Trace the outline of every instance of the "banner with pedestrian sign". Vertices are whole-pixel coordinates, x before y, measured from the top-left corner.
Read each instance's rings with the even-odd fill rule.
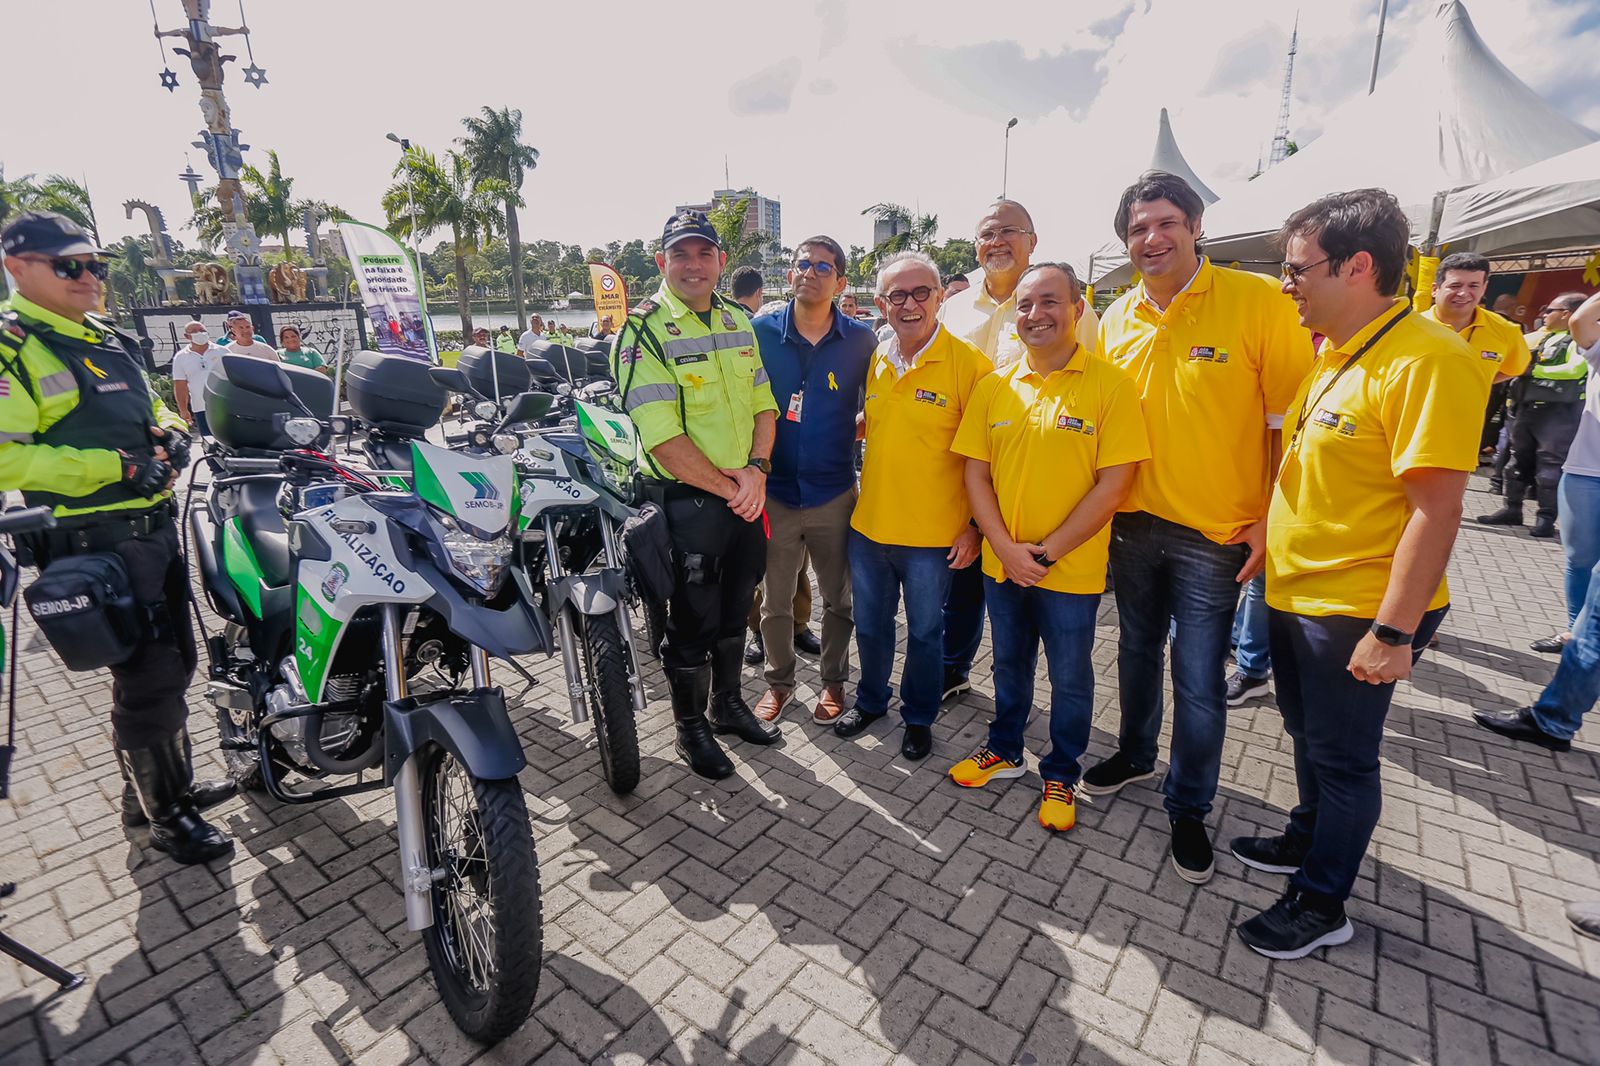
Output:
[[[593,298],[597,322],[603,335],[620,330],[628,314],[628,304],[625,283],[620,273],[607,263],[590,263]]]
[[[372,329],[374,347],[385,353],[400,354],[438,364],[437,347],[426,307],[424,290],[408,250],[387,230],[350,220],[341,220],[338,225]]]

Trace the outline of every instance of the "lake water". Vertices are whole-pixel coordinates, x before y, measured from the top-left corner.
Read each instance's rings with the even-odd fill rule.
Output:
[[[595,321],[593,310],[557,310],[532,312],[537,313],[547,322],[552,320],[577,332],[586,332]],[[460,315],[454,304],[435,301],[429,307],[435,330],[460,330]],[[508,326],[514,331],[518,328],[515,313],[498,311],[486,313],[480,308],[472,312],[473,328],[487,325],[491,330],[497,330],[502,325]]]

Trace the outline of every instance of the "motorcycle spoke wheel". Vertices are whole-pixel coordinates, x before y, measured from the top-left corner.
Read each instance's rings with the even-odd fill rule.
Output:
[[[488,781],[476,779],[448,752],[434,747],[424,756],[421,783],[428,862],[434,878],[432,894],[433,925],[423,932],[425,947],[441,996],[453,1020],[464,1033],[483,1044],[495,1044],[526,1021],[537,990],[542,953],[542,931],[537,860],[523,792],[516,779]]]
[[[573,620],[573,631],[580,635],[580,655],[590,712],[604,776],[612,790],[619,795],[629,794],[636,788],[640,777],[639,744],[629,681],[628,659],[615,614],[577,615]]]

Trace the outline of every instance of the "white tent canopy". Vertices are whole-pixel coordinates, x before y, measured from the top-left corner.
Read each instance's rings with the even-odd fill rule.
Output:
[[[1160,109],[1158,131],[1149,169],[1166,171],[1185,179],[1208,206],[1219,198],[1194,171],[1180,149],[1172,129],[1167,108]],[[1090,269],[1087,275],[1091,284],[1100,284],[1102,279],[1114,271],[1124,278],[1130,273],[1124,269],[1129,264],[1124,246],[1118,241],[1111,241],[1096,250],[1091,258]]]
[[[1595,247],[1600,244],[1600,142],[1594,142],[1451,195],[1446,204],[1439,240],[1457,250],[1471,249],[1487,255]]]
[[[1486,46],[1459,0],[1452,0],[1439,6],[1433,28],[1372,93],[1337,110],[1320,138],[1207,211],[1208,248],[1217,260],[1274,260],[1276,255],[1267,239],[1291,213],[1331,191],[1378,186],[1393,192],[1412,219],[1414,241],[1426,240],[1436,195],[1482,182],[1596,141],[1595,133],[1565,117],[1510,71]]]

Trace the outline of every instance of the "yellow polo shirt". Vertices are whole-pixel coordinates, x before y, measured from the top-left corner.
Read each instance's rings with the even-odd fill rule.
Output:
[[[1268,429],[1282,425],[1282,416],[1311,364],[1313,349],[1309,331],[1299,325],[1295,304],[1270,277],[1215,266],[1203,258],[1194,278],[1163,313],[1145,298],[1143,284],[1134,286],[1108,308],[1101,320],[1099,353],[1130,374],[1140,390],[1153,458],[1140,467],[1125,510],[1146,512],[1197,530],[1221,544],[1266,514],[1269,484]]]
[[[1092,488],[1101,469],[1151,458],[1137,389],[1125,373],[1080,346],[1065,367],[1043,377],[1031,365],[1027,356],[1010,367],[986,376],[975,390],[952,447],[955,452],[990,464],[990,474],[1003,520],[1013,540],[1036,544],[1060,526]],[[1110,532],[1109,523],[1053,565],[1036,587],[1064,593],[1093,594],[1104,593]],[[1006,580],[1001,562],[985,539],[982,559],[983,573],[998,581]]]
[[[1481,376],[1462,372],[1464,366],[1477,366],[1478,357],[1454,331],[1421,314],[1407,314],[1324,394],[1337,369],[1407,303],[1397,299],[1391,309],[1335,350],[1328,342],[1285,419],[1285,458],[1273,492],[1267,530],[1266,600],[1274,608],[1302,615],[1376,617],[1387,587],[1395,550],[1412,512],[1401,478],[1406,471],[1424,468],[1470,471],[1476,468],[1485,389]],[[1448,587],[1442,580],[1429,609],[1449,603]]]
[[[999,370],[1019,362],[1026,350],[1018,333],[1015,291],[1005,301],[996,301],[987,292],[983,278],[980,274],[977,281],[966,290],[948,298],[941,305],[939,319],[950,330],[982,351]],[[1086,300],[1083,313],[1077,320],[1075,335],[1080,347],[1096,352],[1098,343],[1098,316]]]
[[[865,385],[865,455],[858,501],[852,517],[852,528],[878,543],[919,547],[950,547],[971,518],[964,485],[965,458],[949,450],[978,381],[992,370],[992,364],[979,350],[941,326],[909,371],[900,376],[888,357],[895,338],[881,343],[874,354]]]
[[[1480,306],[1475,308],[1472,320],[1459,335],[1477,357],[1477,365],[1484,378],[1486,387],[1493,384],[1495,376],[1502,373],[1510,377],[1517,377],[1526,371],[1531,362],[1531,353],[1520,326],[1491,311]],[[1425,317],[1451,328],[1439,320],[1436,305],[1424,312]]]

